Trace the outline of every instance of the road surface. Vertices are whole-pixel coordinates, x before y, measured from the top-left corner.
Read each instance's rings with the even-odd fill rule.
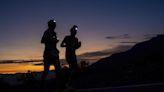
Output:
[[[123,86],[111,87],[99,88],[85,89],[77,89],[76,92],[164,92],[164,83],[153,83],[151,84],[147,84],[133,85]]]

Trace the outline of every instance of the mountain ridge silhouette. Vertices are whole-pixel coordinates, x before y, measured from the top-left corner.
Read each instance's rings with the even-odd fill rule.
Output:
[[[95,63],[88,67],[88,70],[86,74],[77,79],[79,85],[76,84],[78,83],[75,83],[77,88],[81,87],[85,88],[98,87],[110,86],[123,85],[136,84],[149,83],[160,82],[164,82],[164,77],[162,73],[164,72],[164,34],[161,34],[147,41],[146,41],[139,43],[138,43],[129,50],[128,50],[124,52],[114,54],[109,57],[104,58]]]

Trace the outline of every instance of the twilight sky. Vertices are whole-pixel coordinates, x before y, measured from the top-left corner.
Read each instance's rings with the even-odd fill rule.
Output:
[[[69,34],[69,29],[75,24],[79,26],[79,30],[77,35],[82,42],[82,46],[77,53],[80,54],[87,52],[94,52],[108,50],[113,48],[117,48],[120,46],[125,46],[132,45],[136,43],[147,39],[157,34],[164,34],[164,0],[0,0],[0,60],[9,59],[38,59],[42,58],[43,48],[44,50],[44,45],[40,44],[40,40],[44,32],[47,28],[47,21],[54,17],[57,22],[57,26],[56,31],[58,36],[60,40],[58,47],[60,51],[60,58],[64,58],[64,49],[59,47],[60,43],[64,36]]]

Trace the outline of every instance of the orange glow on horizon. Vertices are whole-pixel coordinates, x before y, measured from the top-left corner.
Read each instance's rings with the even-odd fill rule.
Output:
[[[43,66],[42,65],[38,66],[37,66],[30,64],[0,64],[1,69],[0,70],[0,74],[9,74],[22,73],[26,73],[28,71],[34,72],[38,72],[43,71]],[[50,66],[50,70],[54,70],[54,67],[52,66]]]
[[[44,48],[39,48],[39,49],[35,51],[34,48],[27,50],[25,49],[22,50],[24,51],[18,51],[15,49],[17,52],[15,52],[11,54],[10,53],[12,52],[6,52],[10,54],[8,55],[9,54],[0,55],[0,60],[32,60],[30,61],[35,60],[41,60],[43,59],[42,55],[43,57],[43,52]],[[22,64],[17,64],[13,63],[11,64],[0,64],[0,73],[3,74],[10,73],[8,74],[21,73],[26,73],[29,69],[32,72],[36,72],[43,71],[43,65],[36,66],[31,63],[27,64],[28,63]],[[77,56],[78,55],[88,52],[99,51],[103,50],[107,48],[109,48],[109,46],[104,45],[106,44],[97,45],[104,42],[97,41],[99,42],[93,43],[95,42],[91,43],[85,44],[87,42],[84,42],[81,48],[76,51]],[[58,47],[60,52],[59,55],[60,55],[60,59],[65,59],[65,48],[62,48]],[[50,70],[52,70],[55,68],[52,66],[51,65]]]

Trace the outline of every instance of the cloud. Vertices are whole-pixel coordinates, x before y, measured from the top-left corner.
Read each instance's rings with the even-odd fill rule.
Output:
[[[41,62],[41,60],[2,60],[1,59],[0,64],[19,64],[28,63]]]
[[[152,38],[158,35],[159,34],[145,34],[144,36],[144,40],[145,38],[147,40]]]
[[[126,41],[122,42],[119,43],[129,43],[132,44],[130,43],[135,44],[139,42],[131,41]]]
[[[127,50],[131,48],[133,46],[131,45],[120,45],[116,47],[111,49],[105,49],[100,51],[96,51],[84,53],[78,56],[78,58],[88,60],[93,60],[97,61],[97,60],[102,58],[105,57],[112,55],[112,54],[122,52]]]
[[[117,37],[111,36],[107,36],[106,39],[117,39]]]
[[[43,62],[34,64],[32,65],[36,66],[42,66],[43,64]]]
[[[111,49],[105,50],[103,50],[112,54],[123,52],[128,50],[134,46],[132,45],[120,45],[118,46],[117,46]]]
[[[124,34],[119,36],[121,37],[119,38],[126,39],[130,38],[132,37],[128,34]]]
[[[124,35],[114,36],[110,36],[104,37],[107,39],[128,39],[132,37],[128,34],[122,34]]]
[[[93,52],[88,52],[78,56],[81,57],[92,57],[95,56],[93,57],[98,56],[102,56],[111,54],[111,53],[100,51],[95,51]]]

